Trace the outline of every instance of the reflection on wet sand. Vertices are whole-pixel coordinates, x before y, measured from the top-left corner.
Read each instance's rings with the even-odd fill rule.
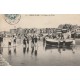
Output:
[[[8,54],[11,55],[12,51],[11,53],[11,48],[8,48]]]
[[[66,47],[68,46],[61,46],[63,47],[58,46],[54,47],[56,46],[49,47],[51,46],[46,46],[46,42],[41,40],[38,40],[36,44],[33,40],[30,40],[28,46],[27,43],[24,42],[24,44],[23,44],[23,40],[18,40],[16,41],[20,41],[13,46],[11,45],[10,44],[8,48],[6,48],[4,47],[2,52],[0,53],[2,53],[4,58],[11,64],[9,65],[14,65],[12,66],[17,65],[15,66],[20,65],[24,66],[33,65],[37,65],[35,66],[40,65],[74,65],[78,64],[79,66],[79,58],[80,60],[79,53],[79,49],[76,44],[76,47],[72,46],[68,47],[70,46]],[[72,63],[74,62],[78,62],[76,64]],[[6,38],[5,40],[7,40]]]
[[[69,54],[70,57],[67,58],[69,59],[72,57],[70,56],[72,55],[76,53],[75,50],[76,52],[76,48],[74,47],[47,47],[49,46],[46,47],[44,46],[42,41],[38,41],[38,45],[36,46],[32,46],[26,47],[28,46],[22,46],[20,42],[20,45],[17,47],[10,48],[6,49],[8,48],[3,48],[3,53],[3,55],[8,62],[12,65],[52,65],[56,64],[61,65],[59,63],[55,63],[55,61],[57,58],[57,56],[59,61],[63,66],[64,64],[65,63],[61,63],[65,60],[67,63],[67,60],[66,56],[68,56]],[[59,57],[62,57],[60,55],[64,56],[63,60]],[[8,56],[7,53],[6,52],[7,52],[8,49]],[[72,60],[75,61],[75,59]],[[6,53],[5,55],[4,53],[5,53]],[[70,53],[74,53],[72,54]],[[23,63],[25,64],[22,64]],[[55,64],[52,64],[53,63]]]
[[[16,47],[14,47],[14,52],[16,55]]]
[[[31,53],[33,56],[34,48],[34,47],[32,47]]]
[[[37,50],[35,50],[35,56],[37,56]]]
[[[27,47],[27,54],[29,51],[29,47]]]
[[[25,55],[26,51],[26,47],[23,47],[23,52]]]
[[[45,47],[45,50],[55,49],[53,50],[57,49],[60,54],[62,49],[62,51],[71,50],[74,54],[75,52],[73,47],[57,47],[59,48],[53,47]]]

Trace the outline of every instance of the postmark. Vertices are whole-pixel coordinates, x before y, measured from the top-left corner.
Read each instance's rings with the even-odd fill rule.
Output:
[[[21,17],[21,15],[19,14],[4,14],[4,18],[7,23],[11,25],[15,25],[16,24],[20,21]]]

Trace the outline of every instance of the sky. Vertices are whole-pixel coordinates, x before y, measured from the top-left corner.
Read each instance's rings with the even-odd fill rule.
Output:
[[[48,16],[43,15],[42,17],[42,15],[38,16],[31,16],[27,14],[21,14],[21,18],[19,22],[16,24],[12,25],[8,24],[5,20],[4,14],[0,14],[0,31],[9,31],[9,29],[11,29],[15,27],[16,28],[20,27],[21,28],[56,28],[61,24],[70,24],[77,25],[75,24],[80,25],[80,14],[55,14],[51,16],[46,14]]]

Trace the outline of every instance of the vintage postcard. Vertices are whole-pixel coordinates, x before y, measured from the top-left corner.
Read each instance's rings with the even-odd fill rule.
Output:
[[[0,66],[80,66],[80,14],[0,14]]]

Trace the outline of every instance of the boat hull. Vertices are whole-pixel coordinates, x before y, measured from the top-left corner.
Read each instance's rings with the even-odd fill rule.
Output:
[[[58,42],[54,42],[46,41],[46,46],[57,46],[58,44]]]
[[[71,46],[73,42],[74,41],[53,41],[55,40],[52,41],[46,40],[46,46],[50,46],[63,47],[67,46],[65,47],[70,46]]]

